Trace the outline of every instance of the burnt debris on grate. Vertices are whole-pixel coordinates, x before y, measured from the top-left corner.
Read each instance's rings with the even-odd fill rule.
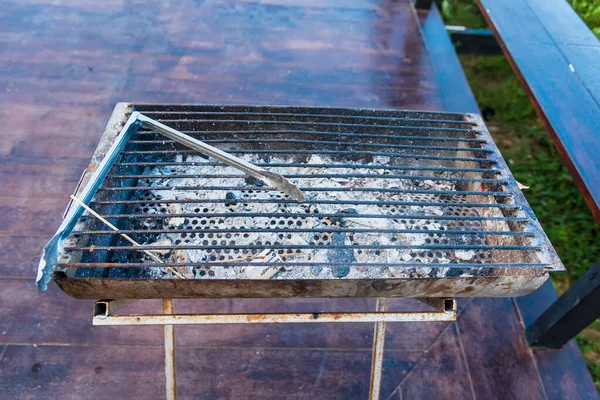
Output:
[[[300,203],[235,169],[200,154],[145,128],[132,135],[90,206],[163,260],[162,267],[91,217],[84,214],[65,246],[68,258],[59,267],[79,267],[77,276],[91,276],[101,270],[104,277],[174,278],[164,266],[177,267],[191,279],[244,279],[246,267],[278,265],[272,279],[352,279],[446,277],[486,274],[491,268],[504,267],[560,269],[559,262],[484,126],[475,116],[426,112],[218,106],[136,106],[137,111],[254,164],[287,177],[303,191],[307,201]],[[278,254],[271,258],[253,258],[265,252]]]

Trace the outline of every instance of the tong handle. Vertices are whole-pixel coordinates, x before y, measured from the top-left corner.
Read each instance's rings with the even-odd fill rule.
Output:
[[[207,144],[188,135],[182,133],[168,126],[147,117],[142,114],[138,114],[138,119],[144,127],[152,129],[173,140],[208,156],[218,159],[226,164],[241,170],[258,179],[268,179],[265,174],[265,170],[246,161]]]

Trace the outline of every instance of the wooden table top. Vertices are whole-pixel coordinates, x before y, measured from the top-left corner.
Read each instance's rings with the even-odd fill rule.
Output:
[[[0,111],[2,138],[0,145],[0,295],[0,392],[9,398],[163,398],[164,389],[162,328],[91,327],[92,302],[72,300],[53,286],[48,293],[37,294],[34,279],[41,248],[58,227],[69,197],[93,152],[116,101],[191,103],[235,103],[349,106],[464,111],[476,108],[437,12],[415,12],[407,0],[392,1],[354,0],[350,2],[274,0],[233,2],[203,1],[68,1],[60,4],[44,0],[27,3],[5,0],[0,13]],[[574,343],[567,352],[554,352],[550,357],[533,354],[526,345],[513,299],[459,301],[460,315],[457,323],[401,323],[388,325],[382,398],[444,397],[459,398],[561,398],[595,392]],[[373,325],[320,324],[177,328],[178,391],[181,398],[365,398],[368,391]],[[374,310],[373,300],[238,300],[176,301],[175,311],[217,312]],[[151,301],[137,303],[131,311],[158,312],[161,302]],[[393,299],[391,310],[421,307],[417,301]]]

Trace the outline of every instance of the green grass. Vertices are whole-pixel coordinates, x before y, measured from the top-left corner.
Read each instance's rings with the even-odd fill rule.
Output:
[[[594,33],[600,39],[600,1],[596,0],[569,0],[569,2],[577,12],[587,25]]]
[[[564,290],[574,280],[580,277],[592,263],[600,260],[600,227],[593,218],[574,182],[544,129],[526,95],[505,58],[501,56],[460,56],[460,60],[470,85],[481,109],[489,107],[495,110],[495,114],[490,118],[487,124],[511,170],[517,180],[531,188],[523,192],[568,271],[564,273],[553,275],[554,284]],[[439,1],[446,23],[474,28],[485,28],[486,24],[473,1],[463,0]],[[600,322],[596,322],[579,335],[577,341],[600,394]],[[569,0],[575,9],[596,35],[600,38],[600,0],[579,1]]]
[[[581,333],[577,338],[577,342],[585,358],[588,368],[593,376],[595,385],[600,393],[600,321],[595,321],[592,325]]]

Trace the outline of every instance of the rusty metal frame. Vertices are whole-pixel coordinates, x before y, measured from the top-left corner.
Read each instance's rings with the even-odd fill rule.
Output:
[[[379,399],[382,375],[384,351],[385,347],[385,343],[386,321],[379,322],[376,322],[374,328],[373,343],[372,356],[369,398],[371,400],[375,400]],[[388,307],[388,301],[384,298],[377,299],[376,312],[386,312]]]
[[[174,325],[164,325],[163,329],[164,331],[164,348],[165,376],[166,398],[168,400],[176,400],[176,380],[175,347]],[[163,299],[163,313],[167,315],[174,314],[173,299]]]
[[[134,302],[136,300],[100,300],[95,303],[92,323],[96,326],[155,325],[164,325],[164,331],[166,398],[172,400],[176,398],[175,338],[174,325],[192,325],[258,323],[342,323],[372,322],[375,326],[374,330],[369,400],[379,400],[385,340],[386,322],[435,322],[446,321],[450,322],[456,320],[456,301],[452,298],[418,298],[436,310],[432,311],[387,312],[387,298],[378,298],[376,312],[306,313],[261,313],[227,314],[174,314],[173,299],[163,299],[163,314],[135,314],[115,315],[116,312]]]

